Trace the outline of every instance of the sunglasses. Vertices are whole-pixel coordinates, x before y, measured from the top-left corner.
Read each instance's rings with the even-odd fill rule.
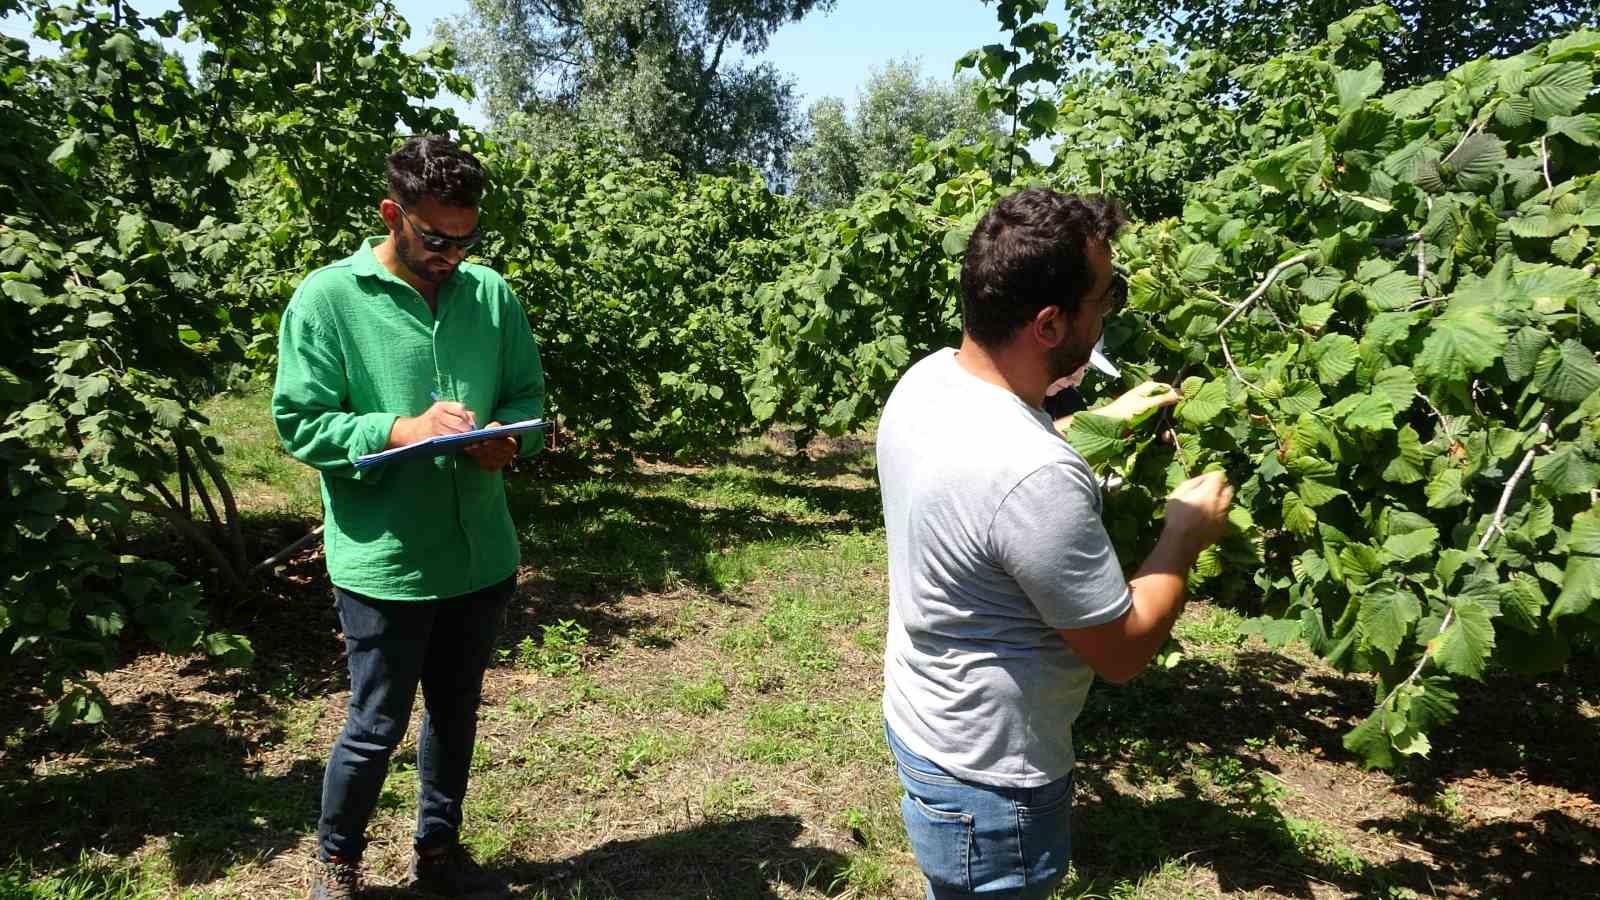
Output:
[[[451,236],[429,231],[418,226],[409,217],[403,205],[396,202],[396,206],[409,226],[419,237],[424,248],[430,252],[439,253],[454,248],[466,250],[477,244],[482,238],[481,230],[477,228],[465,236]]]
[[[1116,271],[1106,294],[1104,317],[1109,318],[1122,310],[1126,303],[1128,295],[1128,284],[1127,280],[1122,272]]]

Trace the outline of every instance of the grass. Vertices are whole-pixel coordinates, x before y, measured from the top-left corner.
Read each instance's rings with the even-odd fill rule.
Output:
[[[918,897],[921,884],[899,819],[899,790],[883,737],[879,710],[887,566],[869,452],[855,443],[799,465],[755,441],[710,466],[659,464],[557,477],[534,465],[509,479],[527,564],[486,683],[463,840],[530,898],[691,897]],[[1364,773],[1349,762],[1339,736],[1370,704],[1370,687],[1342,679],[1293,649],[1275,654],[1241,632],[1239,614],[1196,602],[1177,626],[1184,659],[1120,688],[1096,685],[1076,726],[1075,868],[1058,898],[1430,896],[1440,891],[1557,894],[1595,872],[1595,822],[1556,810],[1554,799],[1583,797],[1580,738],[1600,720],[1595,694],[1581,676],[1540,696],[1541,728],[1573,745],[1522,745],[1504,769],[1537,786],[1504,832],[1481,828],[1469,811],[1509,804],[1482,758],[1468,755],[1394,776]],[[347,685],[317,559],[285,574],[306,583],[234,623],[258,644],[258,671],[228,676],[195,661],[146,656],[103,680],[117,704],[111,724],[56,735],[9,724],[0,757],[0,841],[15,855],[0,871],[1,898],[303,897],[324,754],[342,722]],[[250,514],[303,527],[317,514],[316,478],[277,449],[260,392],[218,397],[209,415],[230,450],[224,459]],[[415,821],[417,712],[381,795],[365,864],[380,888],[401,882]],[[1464,694],[1462,720],[1491,733],[1518,705],[1472,706]],[[1527,769],[1541,749],[1558,762]]]

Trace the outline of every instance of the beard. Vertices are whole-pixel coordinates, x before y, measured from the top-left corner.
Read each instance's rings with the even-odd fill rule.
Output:
[[[1089,363],[1095,340],[1084,340],[1076,335],[1069,335],[1061,344],[1051,350],[1048,359],[1050,378],[1052,382],[1076,374]]]
[[[436,286],[447,280],[455,271],[457,264],[448,263],[441,257],[421,251],[409,237],[402,233],[395,233],[396,256],[403,265],[421,280]]]

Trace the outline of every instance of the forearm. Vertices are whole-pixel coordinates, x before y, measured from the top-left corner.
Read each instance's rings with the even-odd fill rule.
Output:
[[[1128,681],[1146,666],[1167,639],[1184,605],[1187,574],[1198,554],[1189,541],[1165,533],[1129,584],[1132,605],[1126,614],[1115,621],[1080,632],[1062,631],[1063,636],[1104,679],[1119,684]]]
[[[1137,642],[1131,649],[1140,662],[1140,668],[1151,659],[1168,637],[1184,606],[1188,574],[1199,554],[1184,539],[1165,533],[1129,583],[1134,608],[1130,613],[1129,633]]]

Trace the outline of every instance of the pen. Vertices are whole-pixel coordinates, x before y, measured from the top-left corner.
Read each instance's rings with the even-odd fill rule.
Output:
[[[442,402],[444,398],[436,388],[430,391],[430,397],[434,403]],[[473,415],[470,410],[467,413],[468,423],[475,430],[476,426]]]

